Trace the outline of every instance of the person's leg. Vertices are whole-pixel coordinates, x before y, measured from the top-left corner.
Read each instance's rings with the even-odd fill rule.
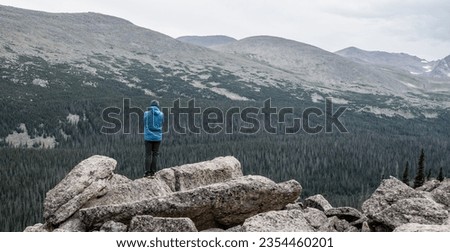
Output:
[[[152,144],[152,159],[150,167],[150,172],[151,170],[152,175],[157,172],[157,165],[159,153],[159,148],[160,144],[159,140],[158,142],[154,141],[156,142],[151,142]]]
[[[151,165],[152,149],[152,145],[150,141],[145,141],[145,171],[144,176],[148,176],[152,175],[151,172]]]

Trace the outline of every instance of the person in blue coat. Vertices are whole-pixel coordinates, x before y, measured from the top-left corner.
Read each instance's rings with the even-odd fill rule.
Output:
[[[164,114],[160,110],[159,102],[156,100],[152,100],[150,106],[146,112],[144,112],[144,129],[145,151],[145,172],[144,177],[152,176],[156,173],[157,169],[157,163],[159,154],[159,150],[160,144],[162,140],[162,129],[164,121]]]

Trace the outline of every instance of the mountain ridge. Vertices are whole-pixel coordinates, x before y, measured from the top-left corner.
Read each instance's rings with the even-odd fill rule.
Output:
[[[406,71],[413,75],[417,75],[433,79],[440,79],[450,77],[450,72],[447,68],[441,69],[440,65],[445,59],[450,57],[449,55],[446,58],[430,61],[405,53],[392,53],[381,51],[368,51],[353,47],[349,47],[335,52],[337,54],[359,62],[374,64],[382,66],[389,66]]]

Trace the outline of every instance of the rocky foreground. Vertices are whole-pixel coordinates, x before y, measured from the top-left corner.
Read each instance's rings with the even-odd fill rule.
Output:
[[[114,173],[117,163],[114,159],[103,156],[93,156],[78,164],[63,180],[47,193],[44,203],[44,224],[40,223],[26,228],[27,232],[80,232],[93,231],[118,232],[187,232],[210,231],[255,232],[267,231],[296,232],[351,232],[392,231],[410,232],[425,231],[439,231],[450,232],[450,179],[443,182],[433,180],[415,190],[393,177],[384,180],[372,195],[361,207],[362,211],[349,207],[334,207],[321,195],[315,195],[302,200],[300,196],[302,191],[301,185],[295,180],[277,183],[265,177],[252,175],[244,176],[240,162],[233,157],[220,157],[209,161],[164,169],[156,173],[154,177],[132,180]]]

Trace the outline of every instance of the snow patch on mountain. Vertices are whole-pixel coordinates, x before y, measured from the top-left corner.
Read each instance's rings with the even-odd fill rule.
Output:
[[[382,108],[371,106],[365,106],[365,107],[358,110],[358,112],[362,112],[371,113],[380,116],[393,117],[397,116],[402,117],[406,119],[414,119],[415,117],[411,112],[403,110],[395,110],[386,108]]]
[[[33,80],[32,83],[34,85],[36,85],[42,87],[48,87],[49,82],[46,80],[41,79],[37,78]]]
[[[246,97],[241,96],[228,90],[223,88],[213,87],[209,89],[216,94],[222,95],[232,100],[247,101],[248,101],[251,100]]]
[[[16,130],[11,134],[10,134],[5,138],[5,142],[9,144],[10,146],[18,148],[18,147],[37,148],[35,147],[42,148],[55,148],[56,144],[56,139],[53,137],[46,137],[40,136],[33,138],[32,139],[28,133],[27,126],[23,123],[21,123],[19,127],[22,132],[20,133],[19,134]]]
[[[422,67],[426,70],[424,71],[427,72],[427,73],[432,71],[432,69],[433,67],[429,65],[426,65]]]
[[[416,89],[418,89],[420,88],[412,84],[407,82],[401,81],[401,83],[408,87]]]
[[[311,95],[311,99],[314,103],[318,103],[324,100],[324,98],[320,95],[316,93],[314,93]]]
[[[153,97],[157,97],[157,95],[152,91],[148,89],[144,88],[145,89],[141,89],[143,90],[145,95],[152,96]]]
[[[208,88],[208,87],[200,82],[201,81],[193,80],[195,81],[191,81],[190,83],[193,87],[201,89],[205,89]]]
[[[349,101],[345,99],[341,98],[330,97],[330,98],[332,102],[332,103],[337,104],[345,105],[349,104]]]
[[[432,112],[422,112],[422,116],[423,114],[425,118],[429,119],[433,119],[438,118],[439,114],[438,116],[438,113]]]
[[[90,81],[83,81],[82,85],[84,86],[97,87],[97,83]]]

